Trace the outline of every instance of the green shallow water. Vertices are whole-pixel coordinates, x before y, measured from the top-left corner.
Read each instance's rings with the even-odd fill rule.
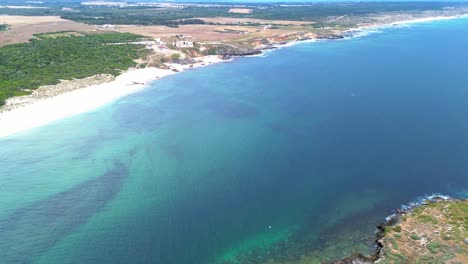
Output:
[[[397,28],[382,29],[380,33],[342,41],[306,43],[272,52],[265,57],[240,58],[232,62],[186,72],[158,80],[148,89],[91,112],[0,140],[0,263],[161,263],[165,264],[244,263],[317,263],[342,257],[355,251],[368,252],[372,251],[373,227],[400,205],[421,195],[437,192],[450,194],[466,190],[468,182],[466,161],[468,157],[467,87],[468,79],[468,20],[462,19]]]

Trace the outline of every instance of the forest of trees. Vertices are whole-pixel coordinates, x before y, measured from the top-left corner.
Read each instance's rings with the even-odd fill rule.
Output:
[[[105,34],[94,34],[79,36],[68,36],[49,38],[39,36],[27,43],[8,45],[0,48],[0,106],[4,104],[6,99],[10,97],[29,94],[31,90],[43,85],[57,84],[61,79],[83,78],[103,73],[116,75],[123,70],[136,65],[134,59],[142,57],[146,51],[142,45],[127,44],[117,45],[111,43],[123,43],[140,40],[142,36],[126,33],[107,33]]]
[[[233,6],[187,6],[183,8],[130,8],[126,7],[122,8],[105,7],[89,8],[83,8],[78,12],[66,13],[60,14],[62,18],[89,24],[130,24],[153,25],[167,25],[171,26],[182,24],[180,20],[205,17],[229,17],[283,20],[320,21],[326,19],[330,16],[353,15],[367,15],[379,12],[397,12],[410,11],[439,10],[444,8],[448,5],[447,3],[427,2],[414,2],[404,3],[394,2],[390,3],[378,2],[372,2],[370,3],[317,3],[313,5],[305,6],[279,6],[274,4],[252,5],[253,12],[248,14],[229,13],[228,11]],[[466,6],[466,3],[450,3],[451,6]],[[193,23],[197,25],[200,21],[194,20]]]
[[[322,22],[330,16],[353,15],[367,15],[382,12],[418,12],[428,10],[441,10],[447,8],[466,7],[468,4],[463,2],[354,2],[332,3],[316,3],[312,5],[296,6],[286,6],[278,4],[248,4],[249,8],[253,9],[253,13],[245,14],[231,13],[227,12],[235,5],[226,5],[198,6],[194,5],[181,8],[159,8],[152,6],[131,6],[121,7],[99,6],[87,6],[71,3],[67,4],[63,3],[57,4],[47,2],[48,9],[14,9],[0,8],[0,14],[19,15],[55,15],[67,19],[88,24],[128,24],[151,25],[162,25],[175,26],[183,24],[200,24],[204,21],[193,18],[214,17],[229,17],[283,20],[294,20]],[[61,9],[66,6],[72,8],[76,12],[66,12]]]

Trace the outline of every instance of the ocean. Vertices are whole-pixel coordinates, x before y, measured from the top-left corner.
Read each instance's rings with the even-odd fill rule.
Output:
[[[377,29],[350,39],[303,43],[269,52],[264,56],[238,58],[230,62],[184,72],[155,81],[149,88],[95,110],[0,140],[0,263],[138,263],[183,264],[317,263],[334,260],[355,252],[371,253],[375,226],[402,205],[427,194],[442,193],[457,197],[467,194],[468,182],[468,18]]]

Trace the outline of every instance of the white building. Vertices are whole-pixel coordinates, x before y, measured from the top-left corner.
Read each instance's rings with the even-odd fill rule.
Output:
[[[192,41],[184,40],[177,40],[174,42],[174,46],[178,48],[192,48],[194,47],[194,43]]]

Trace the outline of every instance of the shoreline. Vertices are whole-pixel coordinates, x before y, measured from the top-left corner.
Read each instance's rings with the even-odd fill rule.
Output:
[[[140,69],[131,68],[121,74],[111,81],[70,90],[47,98],[40,98],[37,100],[18,97],[10,98],[10,101],[24,101],[16,107],[7,104],[0,112],[0,139],[46,125],[59,120],[94,110],[113,102],[123,97],[137,92],[146,88],[153,82],[159,79],[190,69],[198,68],[207,66],[225,61],[217,56],[206,56],[198,58],[196,63],[188,65],[175,64],[170,65],[170,69],[160,69],[155,67],[151,67]],[[84,79],[70,81],[73,82],[78,82]]]
[[[344,32],[351,34],[351,38],[360,33],[363,32],[381,29],[385,29],[394,27],[398,26],[402,26],[414,24],[427,23],[439,21],[459,19],[468,18],[468,14],[459,14],[461,15],[445,16],[437,16],[411,19],[385,23],[360,26],[356,28],[350,29]]]
[[[115,78],[115,80],[70,91],[51,97],[38,100],[13,109],[9,111],[0,112],[0,138],[4,138],[14,134],[42,126],[61,119],[93,110],[112,102],[122,97],[141,90],[145,87],[146,83],[172,74],[174,73],[169,70],[163,70],[155,68],[145,68],[147,69],[128,70]]]
[[[446,202],[452,203],[461,202],[467,202],[468,200],[464,198],[454,198],[446,195],[438,194],[433,194],[428,196],[420,197],[417,201],[404,205],[402,205],[401,208],[396,210],[396,212],[386,217],[383,223],[376,225],[376,230],[374,244],[375,250],[369,255],[365,255],[361,253],[355,253],[349,256],[329,263],[330,264],[339,264],[362,263],[362,264],[369,263],[377,263],[385,258],[390,246],[388,241],[383,241],[386,239],[388,231],[397,227],[404,222],[405,222],[407,217],[411,215],[417,210],[421,208],[430,207],[431,204],[436,204]],[[416,231],[408,231],[412,233]],[[393,248],[395,246],[391,243]]]
[[[8,110],[5,106],[0,108],[0,139],[22,132],[37,128],[62,119],[94,110],[98,108],[113,102],[127,95],[135,93],[144,89],[151,83],[161,78],[191,69],[203,67],[223,62],[227,62],[233,60],[223,58],[217,55],[195,57],[196,63],[186,65],[174,63],[167,63],[168,69],[162,69],[151,67],[140,69],[129,69],[111,81],[69,90],[47,98],[40,98],[37,100],[23,100],[27,102]],[[468,14],[452,16],[439,16],[397,21],[389,23],[361,26],[341,32],[341,38],[332,37],[328,40],[345,39],[359,37],[359,33],[380,28],[387,28],[395,26],[429,22],[464,18],[468,17]],[[259,47],[260,54],[250,56],[264,56],[272,50],[281,48],[290,47],[302,43],[309,43],[322,40],[322,38],[311,38],[309,39],[297,40],[265,47]],[[13,101],[21,97],[9,98]],[[347,38],[346,34],[351,34]]]

